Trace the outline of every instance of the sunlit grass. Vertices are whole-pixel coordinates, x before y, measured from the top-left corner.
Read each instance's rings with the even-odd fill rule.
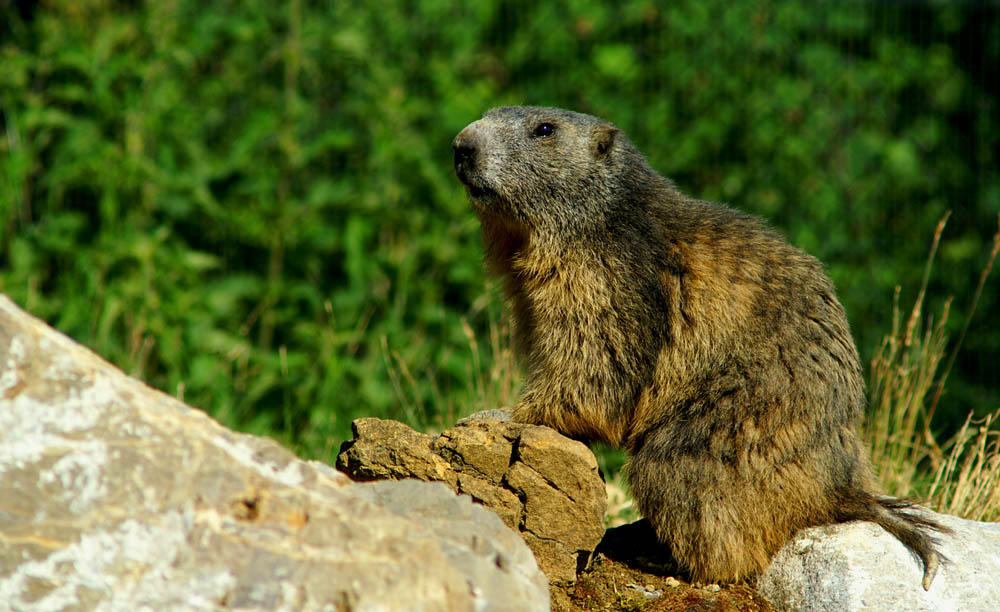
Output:
[[[952,300],[946,300],[936,320],[924,313],[927,284],[938,245],[947,220],[947,215],[938,223],[925,267],[922,285],[904,326],[901,322],[897,288],[890,331],[884,338],[872,362],[869,394],[871,405],[863,430],[880,483],[888,493],[921,501],[938,511],[978,520],[1000,519],[1000,433],[996,430],[1000,409],[978,420],[970,412],[963,425],[953,436],[942,442],[934,427],[933,416],[946,386],[947,379],[1000,247],[1000,229],[994,237],[992,247],[966,314],[962,330],[949,355],[946,328]]]
[[[461,353],[468,356],[461,379],[465,381],[465,387],[442,392],[432,369],[423,364],[409,362],[398,351],[390,350],[386,338],[382,339],[383,359],[395,392],[401,420],[414,427],[427,431],[440,431],[453,425],[459,418],[478,411],[511,407],[516,400],[520,382],[520,374],[513,352],[512,332],[508,320],[501,316],[497,295],[490,288],[474,304],[470,312],[474,316],[485,316],[488,335],[484,340],[479,337],[467,317],[462,317],[459,322],[466,345]],[[423,389],[433,389],[428,403]]]

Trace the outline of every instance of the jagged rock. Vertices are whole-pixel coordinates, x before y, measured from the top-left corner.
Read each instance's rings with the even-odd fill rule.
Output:
[[[78,610],[546,610],[549,598],[546,582],[527,546],[493,514],[439,484],[412,481],[357,484],[323,464],[301,461],[272,441],[229,431],[199,412],[128,377],[0,297],[0,609],[20,611]]]
[[[506,524],[519,532],[534,552],[540,566],[555,587],[566,587],[574,583],[578,570],[585,566],[604,532],[603,519],[606,503],[606,491],[593,454],[584,444],[569,439],[546,427],[489,420],[474,420],[449,429],[437,437],[420,434],[398,422],[365,417],[352,423],[354,438],[343,445],[336,466],[356,480],[414,478],[443,482],[456,491],[467,494],[499,515]]]
[[[934,611],[993,612],[1000,607],[1000,523],[984,523],[928,512],[934,519],[954,531],[940,537],[940,551],[950,560],[941,566],[929,590],[925,592],[921,585],[923,567],[918,558],[882,528],[870,522],[856,522],[803,530],[779,551],[768,570],[759,578],[758,589],[777,609],[790,612],[877,610],[881,612],[929,612]]]

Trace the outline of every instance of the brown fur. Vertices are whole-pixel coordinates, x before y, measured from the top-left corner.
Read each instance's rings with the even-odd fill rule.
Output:
[[[767,567],[773,554],[801,527],[855,520],[877,521],[923,559],[927,588],[940,559],[926,530],[940,527],[907,511],[907,503],[874,495],[869,465],[855,430],[865,403],[861,367],[843,310],[819,261],[790,245],[758,219],[718,204],[691,199],[650,168],[640,153],[616,127],[597,118],[553,108],[507,107],[493,110],[461,132],[454,141],[456,169],[480,217],[489,271],[503,278],[512,311],[518,353],[526,367],[526,380],[513,419],[548,426],[568,435],[627,447],[631,454],[629,477],[638,506],[677,560],[697,581],[733,581],[752,577]]]

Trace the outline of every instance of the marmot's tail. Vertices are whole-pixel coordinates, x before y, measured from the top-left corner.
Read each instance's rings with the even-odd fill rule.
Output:
[[[875,522],[898,539],[920,557],[924,566],[922,585],[924,589],[928,590],[942,561],[947,561],[937,550],[938,541],[929,532],[951,533],[950,529],[920,514],[913,502],[902,499],[874,495],[862,490],[856,489],[844,496],[838,509],[837,522],[844,522],[858,520]]]

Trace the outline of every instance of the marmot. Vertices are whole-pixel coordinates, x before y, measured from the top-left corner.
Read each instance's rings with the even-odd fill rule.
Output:
[[[455,169],[480,219],[488,269],[502,279],[513,317],[515,349],[525,369],[525,383],[510,415],[515,421],[549,426],[568,436],[623,446],[631,453],[627,473],[636,504],[680,565],[698,582],[744,581],[766,569],[773,554],[803,527],[859,520],[876,522],[908,546],[924,562],[923,588],[929,588],[941,558],[929,531],[945,529],[911,511],[909,502],[876,494],[867,456],[856,430],[866,402],[862,371],[844,311],[820,262],[789,243],[759,219],[720,204],[689,198],[652,168],[619,128],[599,118],[557,108],[507,107],[492,109],[454,138]]]

